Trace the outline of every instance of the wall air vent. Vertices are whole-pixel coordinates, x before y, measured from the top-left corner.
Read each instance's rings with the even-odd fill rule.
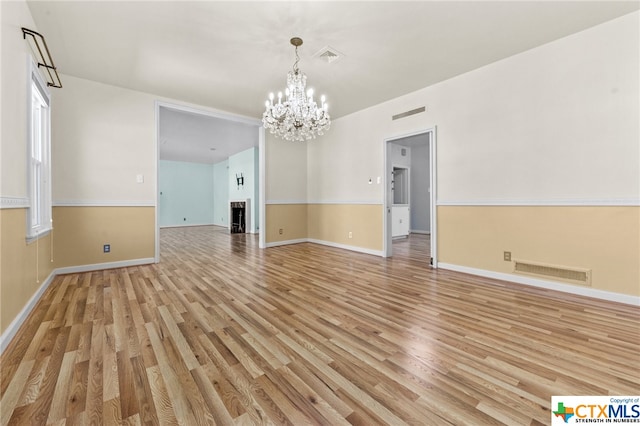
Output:
[[[322,60],[327,63],[333,63],[342,58],[344,55],[335,49],[329,46],[326,46],[312,56],[318,58]]]
[[[427,111],[425,106],[418,108],[401,113],[392,116],[392,120],[395,120],[403,118],[420,113]]]
[[[529,275],[544,278],[560,279],[560,280],[576,284],[591,286],[591,270],[587,269],[561,266],[538,263],[520,260],[514,260],[514,272],[516,273]]]

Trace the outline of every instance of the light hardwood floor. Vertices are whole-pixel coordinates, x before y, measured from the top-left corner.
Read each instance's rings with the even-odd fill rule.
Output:
[[[1,424],[323,424],[510,425],[549,424],[551,395],[627,395],[640,393],[640,308],[578,297],[426,267],[427,243],[425,236],[412,236],[408,241],[395,243],[395,257],[387,259],[310,244],[258,249],[256,235],[228,235],[221,227],[171,228],[161,230],[161,264],[58,276],[1,358]]]

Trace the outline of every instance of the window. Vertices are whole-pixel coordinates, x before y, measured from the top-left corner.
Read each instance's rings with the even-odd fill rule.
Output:
[[[27,215],[27,239],[34,239],[46,233],[52,229],[51,218],[51,187],[50,148],[51,144],[50,131],[50,96],[35,64],[30,60],[29,74],[28,121],[28,163],[27,167],[28,173],[27,180],[28,184],[30,205]]]

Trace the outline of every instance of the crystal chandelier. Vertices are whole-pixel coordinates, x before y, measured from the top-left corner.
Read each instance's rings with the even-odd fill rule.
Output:
[[[330,117],[327,111],[328,107],[323,94],[320,107],[313,99],[313,89],[306,90],[306,75],[298,67],[299,58],[298,53],[298,48],[303,42],[301,38],[295,37],[289,40],[295,48],[296,60],[292,70],[287,73],[287,87],[285,91],[285,99],[283,100],[282,92],[278,92],[278,101],[274,103],[274,94],[270,92],[269,99],[265,103],[266,109],[263,115],[263,121],[265,128],[269,129],[271,133],[286,140],[301,141],[312,139],[330,128]]]

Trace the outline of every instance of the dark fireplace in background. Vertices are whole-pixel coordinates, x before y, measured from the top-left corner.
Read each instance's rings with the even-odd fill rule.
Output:
[[[246,203],[243,201],[239,201],[230,203],[231,211],[231,224],[230,233],[245,233],[246,213]]]

